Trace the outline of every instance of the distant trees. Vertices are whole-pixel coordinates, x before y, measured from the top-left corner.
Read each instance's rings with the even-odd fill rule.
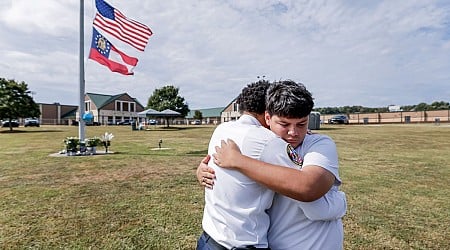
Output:
[[[0,78],[0,119],[12,121],[11,120],[19,118],[32,117],[36,117],[40,115],[39,107],[34,101],[32,97],[28,88],[27,84],[23,81],[19,83],[14,80],[8,80],[4,78]],[[12,130],[11,123],[10,121],[10,130]]]
[[[158,111],[162,111],[166,109],[169,109],[180,113],[182,117],[186,116],[190,110],[186,102],[185,101],[184,97],[178,96],[179,88],[169,85],[163,87],[159,89],[155,89],[152,95],[148,98],[147,109],[151,108]],[[165,117],[167,126],[169,126],[169,117]]]
[[[193,117],[194,119],[202,121],[203,120],[203,116],[201,111],[197,110],[195,110]]]
[[[402,108],[403,110],[408,111],[423,111],[442,110],[446,110],[450,109],[450,105],[449,102],[440,101],[436,101],[429,105],[425,103],[420,103],[416,105],[404,106]]]
[[[435,101],[437,102],[433,102],[431,105],[432,110],[445,110],[450,109],[450,104],[449,102],[439,101]]]
[[[345,106],[341,107],[333,107],[317,108],[313,110],[319,112],[322,114],[340,114],[359,113],[369,113],[384,112],[388,112],[388,108],[387,107],[383,108],[371,108],[360,106]]]
[[[166,109],[171,109],[171,110],[179,112],[183,117],[187,115],[190,110],[188,106],[185,102],[185,98],[178,95],[179,90],[180,89],[170,85],[163,87],[159,89],[155,89],[152,95],[148,98],[147,108],[154,109],[158,111],[162,111]]]
[[[361,113],[368,113],[389,112],[388,107],[371,108],[360,106],[344,106],[342,107],[332,107],[316,108],[313,110],[319,112],[322,114],[340,114]],[[423,111],[442,110],[446,110],[450,109],[450,105],[449,102],[440,101],[436,101],[431,104],[421,103],[414,105],[401,106],[401,110],[406,111]]]

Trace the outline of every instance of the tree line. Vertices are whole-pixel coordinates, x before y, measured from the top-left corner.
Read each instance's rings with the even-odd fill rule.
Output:
[[[389,112],[389,107],[380,107],[374,108],[359,106],[344,106],[342,107],[326,107],[316,108],[313,110],[322,114],[340,114],[361,113],[380,113]],[[450,103],[443,101],[436,101],[430,104],[424,103],[423,102],[416,105],[410,105],[400,106],[401,111],[425,111],[442,110],[446,110],[450,109]]]
[[[18,118],[35,117],[41,116],[38,104],[34,101],[28,86],[25,82],[18,82],[12,79],[0,78],[0,121],[9,121],[10,126],[9,126],[12,131],[11,121]],[[179,112],[183,117],[187,115],[190,110],[189,109],[188,105],[183,97],[179,95],[179,88],[169,85],[168,85],[158,89],[155,89],[153,93],[149,98],[146,108],[151,108],[160,111],[167,109],[170,109]]]
[[[14,80],[9,80],[4,78],[0,78],[0,120],[10,120],[18,118],[31,117],[36,117],[40,115],[39,107],[34,101],[28,89],[28,85],[24,82],[17,82]],[[179,112],[183,117],[187,115],[190,110],[185,98],[179,95],[179,88],[171,85],[167,85],[154,91],[148,100],[146,108],[151,108],[160,111],[170,109]],[[374,108],[359,106],[344,106],[342,107],[325,107],[315,108],[314,111],[324,114],[339,114],[362,113],[376,113],[389,112],[389,107],[380,107]],[[414,105],[408,105],[399,107],[403,111],[422,111],[445,110],[450,109],[450,103],[443,101],[436,101],[430,104],[422,103]],[[193,118],[201,120],[203,119],[201,112],[197,110]]]

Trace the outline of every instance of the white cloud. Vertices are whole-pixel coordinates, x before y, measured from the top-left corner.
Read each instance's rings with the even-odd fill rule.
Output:
[[[137,55],[140,61],[133,76],[122,76],[108,71],[104,66],[86,59],[86,91],[111,94],[127,92],[136,97],[144,104],[155,88],[170,84],[180,88],[180,93],[192,108],[207,108],[227,105],[247,83],[264,74],[268,80],[291,79],[305,83],[315,97],[317,106],[341,106],[345,105],[384,106],[391,104],[405,105],[438,100],[447,100],[450,93],[447,86],[450,81],[450,44],[450,4],[445,1],[347,1],[305,0],[277,1],[273,0],[225,1],[179,1],[175,0],[157,1],[127,1],[109,0],[110,4],[121,10],[127,16],[150,26],[154,33],[144,53],[138,53],[122,45],[116,45],[126,52]],[[76,104],[78,99],[78,1],[43,0],[39,1],[14,0],[0,3],[0,31],[3,35],[0,39],[0,76],[26,81],[35,92],[37,101]],[[85,3],[85,53],[87,57],[91,36],[91,23],[94,13],[93,1]]]
[[[70,1],[41,0],[37,1],[19,0],[12,0],[7,4],[3,4],[0,17],[3,23],[18,32],[44,34],[59,35],[63,34],[68,30],[73,32],[78,29],[75,25],[79,23],[77,19],[79,15],[75,10],[79,9],[79,2],[74,0]]]

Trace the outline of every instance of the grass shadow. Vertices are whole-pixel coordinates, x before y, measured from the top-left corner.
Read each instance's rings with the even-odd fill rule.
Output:
[[[202,127],[159,127],[157,128],[150,128],[146,130],[141,130],[144,131],[173,131],[190,130],[199,129]]]
[[[208,150],[206,148],[206,150],[190,151],[185,154],[189,155],[202,155],[204,156],[208,154]]]
[[[174,156],[173,152],[170,150],[160,150],[162,151],[156,150],[149,150],[148,152],[146,151],[115,151],[110,155],[129,155],[142,156],[146,155],[151,156],[151,155],[164,156],[170,156],[170,157]],[[205,156],[209,153],[208,152],[207,150],[200,150],[196,151],[190,151],[180,155],[195,156]],[[181,154],[176,154],[179,155]]]
[[[62,132],[60,133],[64,132],[60,130],[25,130],[13,129],[12,131],[10,130],[1,130],[0,133],[34,133],[51,132]]]
[[[321,127],[320,129],[316,130],[312,130],[312,132],[319,131],[328,131],[341,130],[346,128],[344,127]]]

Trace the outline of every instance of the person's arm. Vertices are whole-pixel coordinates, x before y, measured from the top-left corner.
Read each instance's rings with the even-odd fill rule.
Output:
[[[212,168],[207,165],[211,157],[210,155],[206,155],[202,160],[199,165],[196,171],[196,173],[197,179],[201,186],[212,189],[214,184],[215,173],[213,168]]]
[[[347,203],[345,193],[337,190],[331,190],[322,197],[314,201],[310,202],[299,202],[299,206],[304,212],[305,216],[309,219],[313,221],[318,221],[320,220],[325,221],[339,219],[343,217],[346,213],[347,207]],[[197,169],[197,179],[201,185],[212,189],[214,185],[214,179],[215,177],[213,169],[207,165],[210,157],[206,156],[202,161]]]
[[[299,202],[298,205],[303,211],[306,217],[313,221],[323,220],[322,221],[334,220],[342,218],[346,213],[347,207],[347,203],[345,193],[341,191],[335,190],[331,190],[322,197],[317,200],[310,202]]]
[[[242,155],[237,145],[232,140],[228,139],[226,143],[223,139],[220,147],[216,146],[216,153],[213,155],[215,164],[221,167],[236,169],[252,179],[274,191],[299,201],[308,202],[314,201],[325,195],[331,188],[335,180],[335,176],[327,170],[319,166],[305,166],[301,170],[270,164]]]

